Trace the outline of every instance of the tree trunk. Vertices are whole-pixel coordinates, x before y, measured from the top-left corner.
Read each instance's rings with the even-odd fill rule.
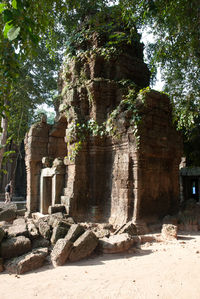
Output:
[[[1,170],[2,166],[3,155],[5,151],[5,148],[7,139],[7,135],[8,121],[7,117],[5,115],[5,118],[2,117],[1,122],[1,129],[2,131],[0,137],[0,168]]]

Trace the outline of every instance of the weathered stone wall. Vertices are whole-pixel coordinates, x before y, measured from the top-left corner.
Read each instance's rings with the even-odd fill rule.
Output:
[[[28,211],[38,210],[40,205],[39,179],[42,166],[41,159],[46,156],[54,159],[58,157],[62,157],[66,168],[63,192],[60,198],[61,203],[65,205],[67,212],[78,221],[89,221],[108,222],[118,225],[131,220],[140,225],[144,222],[152,222],[165,215],[177,210],[179,190],[178,179],[178,167],[181,156],[181,139],[172,125],[170,101],[167,96],[147,89],[137,96],[139,89],[146,87],[149,83],[150,74],[146,65],[143,61],[143,47],[135,39],[131,44],[121,45],[122,49],[117,54],[106,57],[97,51],[93,52],[94,48],[102,47],[106,37],[93,34],[88,42],[87,47],[74,58],[70,58],[64,63],[59,82],[59,88],[62,98],[59,107],[59,120],[55,125],[50,126],[42,122],[31,129],[27,136],[26,145],[26,162],[28,174]]]
[[[33,125],[30,130],[27,134],[25,140],[26,159],[27,181],[27,208],[29,212],[39,211],[40,207],[40,178],[42,166],[42,157],[49,157],[53,159],[57,157],[64,157],[67,152],[66,145],[64,141],[64,137],[66,125],[66,119],[61,118],[54,126],[47,124],[45,118],[39,123]]]
[[[169,214],[177,211],[179,200],[179,165],[181,158],[181,138],[177,133],[172,124],[172,113],[169,98],[165,95],[151,90],[146,96],[143,119],[140,131],[140,144],[138,152],[138,159],[139,185],[138,190],[139,194],[138,199],[138,204],[136,218],[139,219],[144,219],[147,221],[155,220],[160,216],[164,216],[168,212]]]

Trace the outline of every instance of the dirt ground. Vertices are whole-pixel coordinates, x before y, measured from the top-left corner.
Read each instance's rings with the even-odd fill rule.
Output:
[[[107,254],[99,256],[94,256],[89,259],[60,267],[54,268],[49,264],[38,270],[22,275],[10,275],[5,272],[0,275],[0,299],[16,299],[43,298],[53,299],[68,298],[66,299],[85,298],[89,299],[98,298],[104,299],[119,298],[142,298],[153,299],[157,298],[168,299],[174,298],[179,299],[200,299],[200,233],[179,235],[178,241],[173,241],[162,243],[147,243],[142,245],[140,249],[131,249],[127,253],[111,255]]]

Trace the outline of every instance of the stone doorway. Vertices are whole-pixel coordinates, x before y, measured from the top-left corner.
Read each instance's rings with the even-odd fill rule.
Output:
[[[43,180],[41,194],[42,195],[41,202],[41,213],[46,214],[48,213],[48,208],[51,204],[52,200],[52,178],[50,177],[43,177]]]
[[[58,204],[61,202],[61,196],[63,192],[65,175],[65,167],[63,163],[63,160],[61,159],[56,158],[53,163],[53,166],[44,168],[41,170],[40,183],[40,212],[44,214],[48,214],[48,208],[53,205]],[[44,159],[43,162],[46,158],[42,158]]]

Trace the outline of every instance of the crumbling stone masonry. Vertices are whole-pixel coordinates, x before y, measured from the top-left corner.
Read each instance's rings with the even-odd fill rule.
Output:
[[[59,86],[61,97],[57,119],[54,125],[48,125],[44,119],[39,123],[32,126],[26,137],[27,199],[27,208],[29,212],[41,211],[46,214],[49,206],[59,203],[64,204],[68,213],[77,221],[109,222],[118,226],[131,220],[138,225],[153,222],[166,215],[177,211],[179,198],[179,165],[181,157],[181,139],[172,124],[171,114],[172,114],[169,98],[165,95],[149,89],[145,89],[138,93],[140,89],[149,85],[149,71],[143,60],[143,49],[138,37],[130,43],[121,42],[120,49],[116,54],[105,56],[101,50],[104,46],[108,37],[105,32],[101,35],[93,32],[85,45],[77,45],[77,52],[76,57],[68,58],[64,64],[60,77]]]

